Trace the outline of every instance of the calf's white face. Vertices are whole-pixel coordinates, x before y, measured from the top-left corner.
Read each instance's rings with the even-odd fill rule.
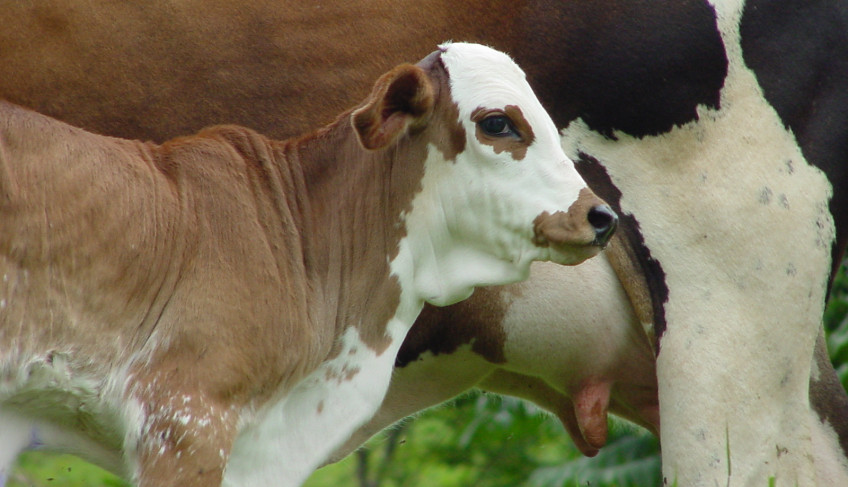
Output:
[[[562,149],[559,136],[554,124],[535,96],[519,67],[505,54],[479,45],[454,43],[442,46],[441,59],[449,76],[451,97],[458,111],[458,121],[465,140],[464,149],[451,158],[434,149],[429,150],[421,192],[416,197],[405,222],[413,245],[432,244],[434,253],[446,252],[435,267],[438,272],[427,272],[417,266],[415,286],[426,300],[437,305],[445,305],[466,298],[474,285],[508,283],[526,278],[531,260],[548,260],[573,265],[597,254],[606,243],[616,224],[616,217],[606,205],[589,190]],[[417,256],[428,255],[419,249]]]

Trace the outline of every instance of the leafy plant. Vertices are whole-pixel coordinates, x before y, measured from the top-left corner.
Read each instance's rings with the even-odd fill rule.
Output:
[[[831,360],[844,387],[848,388],[848,272],[844,261],[832,285],[830,298],[824,314],[823,321],[824,327],[827,334],[828,349],[830,354]]]
[[[569,460],[555,466],[538,468],[529,479],[528,486],[539,487],[588,486],[632,487],[656,486],[661,485],[662,478],[658,439],[645,431],[637,430],[622,422],[614,421],[609,440],[606,446],[594,458],[580,457]]]
[[[47,452],[31,451],[21,455],[17,467],[10,475],[6,487],[129,487],[129,485],[121,479],[102,469],[71,455],[52,454]]]

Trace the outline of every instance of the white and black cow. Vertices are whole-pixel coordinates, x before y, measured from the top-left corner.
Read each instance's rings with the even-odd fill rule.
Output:
[[[402,64],[379,78],[367,100],[326,128],[279,143],[240,126],[215,127],[159,145],[96,135],[8,103],[0,107],[0,472],[5,472],[17,453],[33,442],[81,454],[144,486],[297,485],[378,408],[388,386],[397,351],[425,301],[443,306],[467,298],[476,285],[515,282],[527,276],[532,260],[576,264],[598,253],[615,228],[615,215],[587,187],[561,149],[557,130],[525,81],[523,72],[503,53],[475,44],[448,44],[416,65]]]
[[[551,305],[554,292],[573,297],[572,276],[565,267],[554,291],[547,278],[525,282],[520,301],[508,289],[487,293],[430,321],[439,324],[474,321],[477,334],[452,336],[459,347],[410,342],[400,354],[409,365],[394,375],[400,390],[427,387],[429,403],[483,379],[486,388],[533,397],[558,413],[587,454],[604,444],[597,415],[585,415],[571,400],[588,395],[629,418],[652,418],[650,404],[627,408],[635,384],[650,393],[654,362],[642,360],[645,335],[658,347],[664,472],[680,485],[767,484],[772,476],[778,484],[829,484],[848,472],[848,400],[827,357],[819,322],[829,271],[837,266],[846,240],[846,84],[846,7],[844,1],[683,0],[572,2],[537,0],[519,3],[470,1],[448,7],[436,0],[307,3],[299,2],[203,2],[184,0],[142,7],[110,2],[67,4],[5,2],[0,12],[8,20],[0,34],[0,95],[108,134],[162,139],[212,121],[236,121],[282,137],[324,120],[356,98],[350,88],[445,38],[479,40],[510,52],[521,64],[564,136],[564,143],[596,190],[622,210],[624,245],[608,254],[634,308],[621,301],[620,288],[603,271],[584,275],[609,294],[597,302],[619,307],[622,327],[640,323],[647,333],[638,339],[619,329],[617,347],[592,346],[599,353],[589,366],[570,341],[557,343],[561,355],[538,353],[540,340],[522,324],[546,324],[548,330],[593,323],[583,312],[616,318],[614,311]],[[447,388],[441,380],[419,381],[447,370],[460,353],[475,357],[481,372]],[[624,373],[606,354],[639,358]],[[549,304],[549,322],[532,313],[534,301]],[[516,375],[547,388],[544,393],[528,393]],[[609,396],[591,393],[583,384],[609,383]],[[408,402],[404,411],[427,404]],[[591,335],[581,330],[576,344]]]
[[[662,429],[663,469],[667,482],[682,485],[848,485],[848,400],[830,364],[822,335],[821,318],[831,272],[838,267],[846,239],[844,163],[848,162],[848,4],[841,2],[751,1],[680,4],[669,18],[636,5],[626,25],[639,25],[646,14],[661,25],[647,33],[614,28],[634,36],[623,43],[640,47],[618,50],[606,56],[613,80],[631,79],[600,98],[610,105],[588,104],[571,120],[559,119],[567,152],[581,160],[580,169],[594,187],[612,189],[605,193],[625,215],[624,230],[648,279],[658,351],[657,368]],[[617,104],[627,107],[621,115],[610,109]],[[538,86],[541,93],[548,94],[559,88]],[[657,57],[651,49],[659,47],[666,55]],[[640,80],[626,73],[645,73]]]

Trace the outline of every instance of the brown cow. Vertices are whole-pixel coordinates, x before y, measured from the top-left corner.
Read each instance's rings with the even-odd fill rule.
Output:
[[[469,296],[476,285],[512,282],[525,278],[534,259],[574,265],[598,253],[614,229],[615,216],[585,185],[560,147],[557,131],[514,63],[500,52],[475,44],[448,44],[416,65],[401,65],[379,78],[367,100],[326,128],[300,138],[277,143],[241,126],[222,126],[157,145],[96,135],[6,103],[0,105],[0,416],[2,471],[19,450],[34,440],[68,448],[146,486],[297,485],[377,409],[388,385],[397,350],[425,301],[446,306]]]

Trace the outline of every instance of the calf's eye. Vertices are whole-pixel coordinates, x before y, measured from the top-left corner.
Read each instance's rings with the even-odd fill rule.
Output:
[[[505,137],[510,136],[519,137],[517,132],[510,119],[504,115],[492,115],[479,121],[478,124],[481,129],[486,135],[494,137]]]

